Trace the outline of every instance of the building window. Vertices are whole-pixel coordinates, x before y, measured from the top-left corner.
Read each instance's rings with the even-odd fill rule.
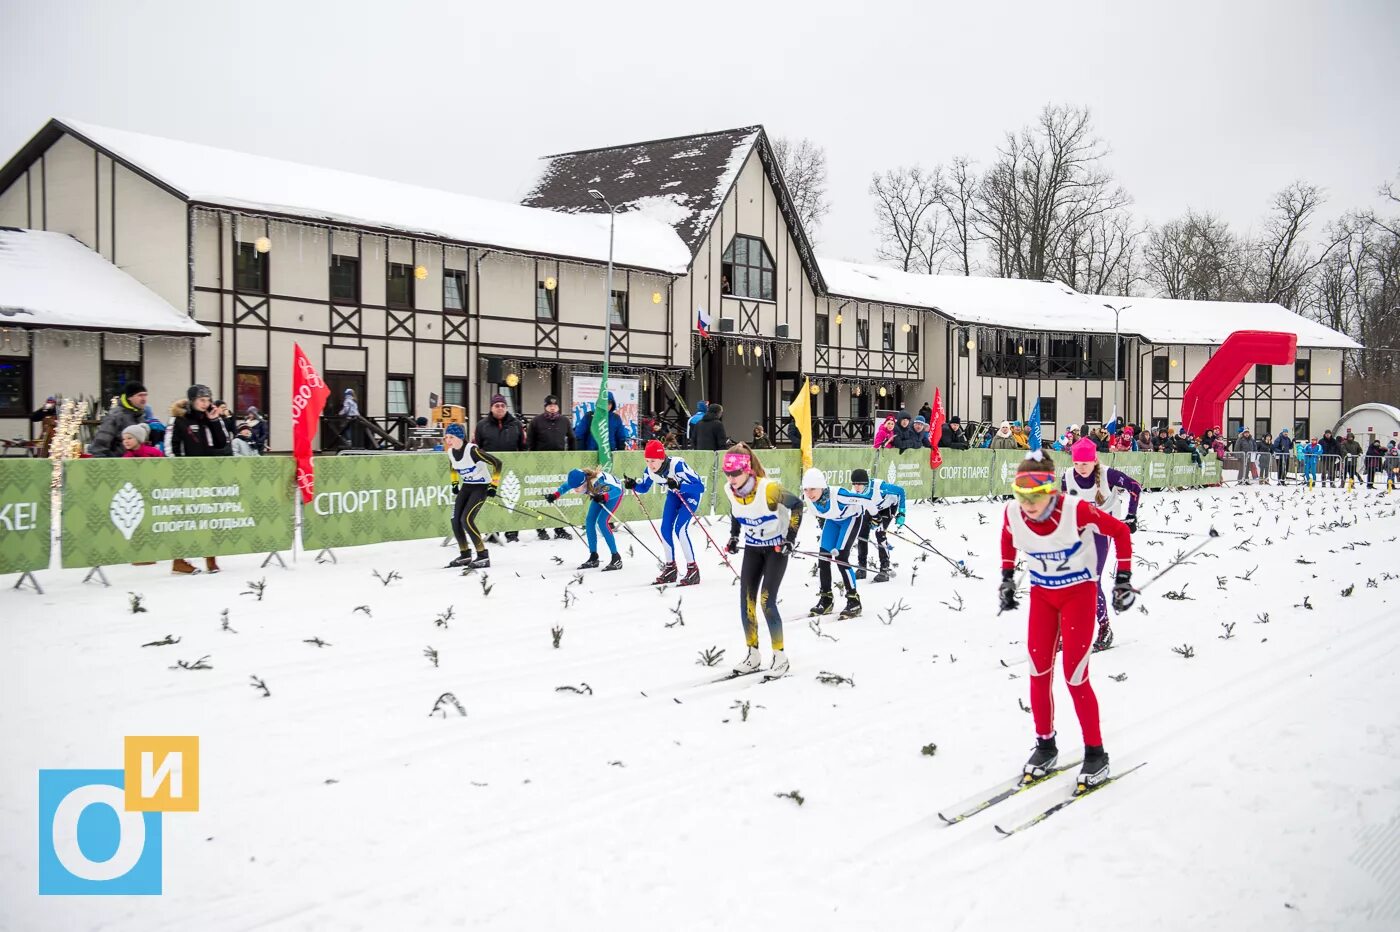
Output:
[[[1268,365],[1255,365],[1254,381],[1258,385],[1268,385],[1272,384],[1272,366]]]
[[[721,289],[723,294],[741,297],[774,300],[775,266],[763,240],[752,236],[736,235],[723,253],[721,268]]]
[[[856,323],[857,329],[857,348],[862,349],[869,349],[869,333],[870,327],[868,319],[857,319]]]
[[[895,348],[895,324],[892,322],[882,322],[882,351],[887,352],[893,352]]]
[[[968,357],[970,354],[970,348],[968,344],[971,342],[971,333],[970,328],[960,328],[954,332],[957,343],[959,357]]]
[[[1154,356],[1152,359],[1152,381],[1155,383],[1164,383],[1168,381],[1169,369],[1170,364],[1167,356]]]
[[[829,316],[826,314],[818,314],[815,318],[815,343],[818,345],[829,345]]]
[[[414,304],[414,266],[407,264],[389,263],[387,272],[386,291],[386,303],[389,307],[400,308],[412,308]]]
[[[258,252],[255,245],[250,243],[238,243],[235,258],[235,289],[243,293],[267,294],[268,290],[268,254]]]
[[[443,404],[466,408],[467,383],[466,379],[444,379]]]
[[[409,376],[392,375],[388,377],[386,389],[386,414],[390,416],[408,416],[411,412],[411,380]]]
[[[1168,427],[1168,419],[1164,417],[1153,417],[1151,420],[1151,428],[1154,432],[1159,429],[1163,429]]]
[[[906,352],[911,355],[918,355],[920,351],[919,332],[919,326],[911,324],[906,335]]]
[[[0,358],[0,417],[12,418],[27,417],[32,413],[33,407],[30,396],[31,376],[31,363],[29,359],[15,358]]]
[[[329,271],[329,295],[331,301],[346,304],[359,304],[360,294],[359,262],[357,258],[333,255]]]
[[[612,326],[624,328],[628,327],[628,295],[626,291],[613,290],[610,296],[610,318]]]
[[[1040,415],[1042,423],[1057,423],[1057,399],[1054,397],[1043,397],[1039,400],[1040,410]]]
[[[1294,380],[1296,384],[1310,384],[1311,378],[1311,359],[1300,359],[1295,361]]]
[[[1009,395],[1007,402],[1007,414],[1006,419],[1010,421],[1015,421],[1020,419],[1019,404],[1018,396],[1013,395]]]
[[[104,405],[113,398],[122,394],[123,390],[128,383],[140,383],[142,379],[142,368],[140,362],[117,362],[103,361],[102,366],[102,392],[100,400]]]
[[[465,311],[467,307],[467,272],[458,270],[445,270],[443,277],[443,307],[445,311]]]
[[[1268,418],[1256,418],[1254,432],[1255,439],[1261,439],[1266,435],[1271,434],[1271,420]],[[1167,426],[1164,419],[1161,426]]]
[[[983,395],[981,403],[981,420],[984,422],[990,422],[993,417],[993,397],[990,395]]]
[[[1226,432],[1227,430],[1227,438],[1233,438],[1238,436],[1244,427],[1244,423],[1243,418],[1231,417],[1227,419]]]
[[[536,320],[558,320],[558,285],[553,289],[547,289],[544,281],[538,281],[536,296]]]
[[[1102,423],[1102,398],[1087,398],[1085,402],[1085,421],[1089,423]]]
[[[1293,435],[1294,441],[1304,441],[1311,439],[1310,430],[1310,423],[1308,418],[1299,418],[1295,420]]]
[[[268,370],[264,368],[240,368],[235,370],[234,395],[234,414],[239,417],[245,416],[249,408],[256,407],[261,415],[266,417],[268,410],[267,404]]]

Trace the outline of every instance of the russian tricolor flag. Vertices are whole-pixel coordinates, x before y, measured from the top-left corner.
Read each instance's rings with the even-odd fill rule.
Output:
[[[709,337],[710,320],[709,316],[703,306],[697,306],[697,315],[696,328],[702,337]]]

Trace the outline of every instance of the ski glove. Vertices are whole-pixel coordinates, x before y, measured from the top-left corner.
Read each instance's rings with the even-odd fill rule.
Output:
[[[459,493],[459,483],[454,481],[451,485],[451,489],[454,496]]]
[[[796,536],[789,534],[784,540],[778,549],[784,556],[788,556],[792,554],[794,550],[796,542]]]
[[[486,488],[485,495],[488,497],[495,497],[498,493],[498,488],[494,485],[488,485]]]
[[[732,535],[728,540],[725,550],[732,555],[738,552],[738,537]]]
[[[678,481],[673,477],[667,477],[666,484],[670,490],[678,490],[680,486]]]
[[[1130,609],[1135,603],[1136,594],[1130,583],[1131,571],[1127,570],[1120,570],[1116,573],[1114,586],[1112,592],[1112,602],[1115,612],[1121,613]]]
[[[905,513],[901,512],[896,515],[895,523],[897,527],[901,528],[905,527],[906,519]]]
[[[560,497],[559,492],[550,492],[545,495],[545,499],[547,502],[552,504],[556,502]]]
[[[1129,514],[1124,520],[1124,522],[1129,529],[1130,533],[1134,533],[1138,529],[1137,516],[1134,514]]]
[[[598,492],[590,494],[590,498],[595,502],[601,505],[606,505],[608,498],[607,493]]]
[[[1019,605],[1016,590],[1016,583],[1014,577],[1014,568],[1003,569],[1003,579],[999,587],[1000,611],[1015,610]]]
[[[634,489],[636,485],[636,480],[629,476],[624,476],[623,481],[624,488],[630,491]]]

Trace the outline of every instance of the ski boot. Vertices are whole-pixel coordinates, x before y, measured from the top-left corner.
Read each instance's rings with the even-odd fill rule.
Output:
[[[537,530],[537,536],[540,541],[549,541],[551,538],[548,530],[541,528]]]
[[[856,570],[856,576],[857,580],[863,580],[867,578],[867,572],[866,567],[862,566]]]
[[[1085,752],[1074,795],[1079,795],[1104,783],[1109,777],[1109,758],[1102,745],[1085,747]]]
[[[487,551],[483,550],[478,553],[475,559],[471,560],[466,566],[471,569],[486,569],[490,568],[490,560]]]
[[[889,573],[890,568],[888,564],[882,564],[878,574],[872,579],[872,583],[881,583],[888,582],[891,577]]]
[[[663,564],[660,574],[653,580],[653,585],[657,585],[673,583],[677,580],[677,567],[676,562],[672,561]]]
[[[861,613],[861,602],[858,593],[851,591],[847,593],[845,606],[839,614],[839,619],[847,619],[858,617]]]
[[[580,564],[577,568],[581,570],[584,569],[598,568],[600,565],[599,555],[595,552],[591,552],[587,560]]]
[[[1105,618],[1098,621],[1098,633],[1092,647],[1093,652],[1098,652],[1108,649],[1112,644],[1114,635],[1110,625],[1109,620]]]
[[[679,582],[679,586],[689,586],[698,585],[700,581],[700,574],[698,564],[690,562],[687,566],[687,571],[685,575]]]
[[[1023,769],[1022,785],[1032,783],[1045,777],[1056,767],[1058,760],[1058,754],[1055,735],[1053,734],[1047,738],[1036,737],[1036,747]]]
[[[454,568],[467,566],[474,560],[470,551],[464,551],[447,564],[447,568]]]
[[[573,539],[573,535],[569,531],[564,528],[556,528],[554,531],[554,538],[560,540],[569,540]]]
[[[809,614],[814,615],[826,615],[831,613],[834,603],[832,592],[829,590],[819,592],[819,599],[816,605],[809,610]]]
[[[774,650],[772,662],[769,670],[763,677],[765,681],[782,677],[787,675],[789,671],[789,663],[782,649]]]
[[[761,657],[758,647],[754,646],[748,647],[745,659],[733,668],[733,674],[737,676],[752,673],[758,671],[761,666]]]
[[[608,564],[603,567],[603,571],[611,571],[620,570],[622,567],[622,560],[619,553],[613,553]]]

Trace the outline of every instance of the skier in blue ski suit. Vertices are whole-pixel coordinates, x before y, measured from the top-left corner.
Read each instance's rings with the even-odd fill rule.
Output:
[[[878,480],[870,481],[867,470],[858,468],[852,471],[851,484],[856,494],[869,494],[872,500],[872,509],[862,517],[858,533],[858,578],[865,578],[870,532],[874,527],[880,568],[874,582],[888,582],[890,565],[887,531],[892,520],[898,528],[905,525],[906,503],[906,493],[903,487]]]
[[[644,456],[647,468],[640,479],[623,478],[624,487],[643,495],[656,485],[666,492],[660,528],[667,559],[654,584],[676,582],[678,575],[676,552],[678,547],[688,569],[679,584],[685,586],[698,584],[700,577],[689,528],[691,519],[698,510],[705,488],[703,480],[683,459],[669,454],[660,441],[652,440],[645,445]]]
[[[546,495],[545,500],[552,504],[568,492],[578,489],[591,499],[585,521],[585,538],[590,550],[589,558],[578,569],[597,568],[600,564],[597,548],[597,538],[600,531],[611,552],[611,560],[603,569],[607,571],[620,569],[622,565],[615,538],[608,524],[608,519],[614,514],[622,499],[623,487],[617,479],[598,466],[593,466],[583,469],[573,468],[567,475],[565,481],[557,490]]]

